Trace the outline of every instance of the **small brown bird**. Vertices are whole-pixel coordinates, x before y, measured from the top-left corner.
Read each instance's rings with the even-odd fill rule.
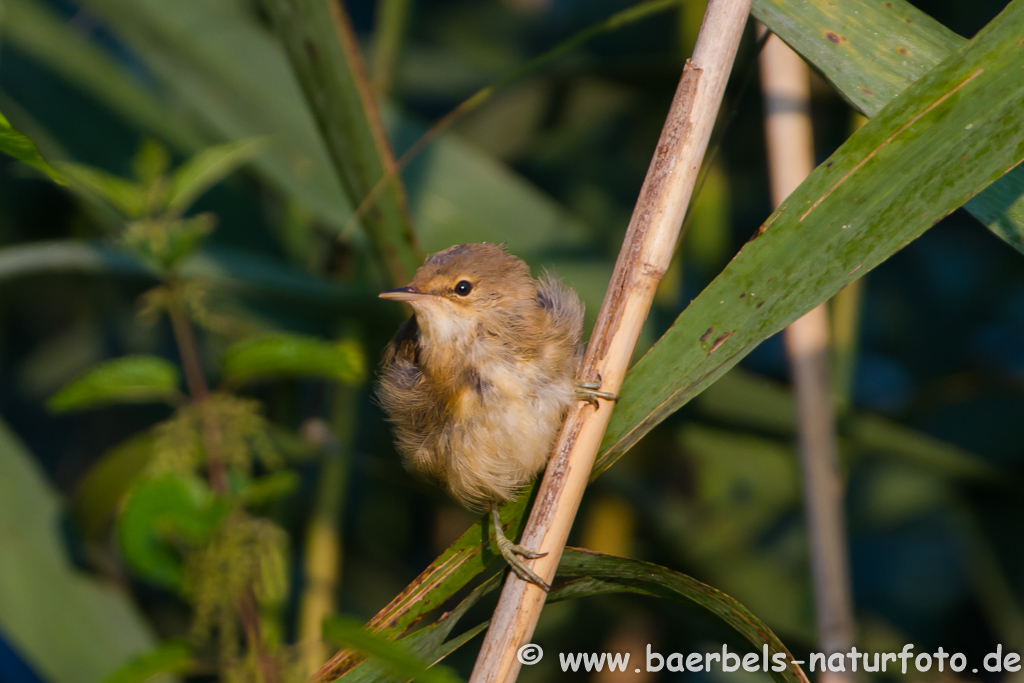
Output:
[[[429,256],[408,286],[380,293],[380,298],[410,302],[415,314],[402,326],[386,350],[377,396],[395,428],[397,447],[409,468],[440,483],[457,502],[474,511],[490,510],[498,549],[518,576],[546,588],[546,584],[521,560],[545,556],[508,541],[501,529],[497,505],[514,497],[544,468],[567,410],[574,401],[617,398],[575,380],[582,354],[583,306],[575,292],[546,274],[538,281],[533,279],[526,264],[496,244],[457,245]]]

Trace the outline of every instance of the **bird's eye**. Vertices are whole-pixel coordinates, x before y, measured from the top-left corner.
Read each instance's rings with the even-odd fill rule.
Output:
[[[454,290],[458,295],[463,296],[467,296],[472,290],[472,285],[469,281],[465,280],[461,280],[455,285]]]

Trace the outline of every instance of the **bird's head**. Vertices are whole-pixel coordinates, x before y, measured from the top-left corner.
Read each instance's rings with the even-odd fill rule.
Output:
[[[500,326],[501,321],[525,306],[535,306],[537,292],[536,285],[525,262],[507,252],[502,245],[484,243],[457,245],[431,255],[417,271],[409,286],[382,292],[379,296],[384,299],[409,302],[413,307],[423,333],[434,341],[454,341],[475,333],[479,326]]]

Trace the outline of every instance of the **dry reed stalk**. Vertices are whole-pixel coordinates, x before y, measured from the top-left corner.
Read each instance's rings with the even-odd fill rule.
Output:
[[[822,304],[791,324],[784,332],[784,341],[791,368],[798,413],[799,448],[803,472],[803,486],[812,566],[819,645],[823,653],[848,652],[853,644],[853,617],[843,509],[843,486],[838,467],[834,407],[829,374],[828,350],[829,322],[826,304]],[[809,70],[803,60],[777,37],[771,36],[761,54],[762,88],[766,103],[766,137],[773,204],[778,207],[814,169],[813,135],[810,114]],[[822,674],[822,683],[839,683],[852,680],[849,674],[829,672]]]
[[[710,0],[693,55],[687,62],[641,191],[583,362],[582,380],[602,381],[602,390],[618,393],[657,286],[668,267],[718,111],[752,0]],[[548,555],[533,562],[533,570],[548,582],[553,578],[609,419],[612,405],[603,401],[599,409],[583,403],[571,410],[554,449],[521,543],[531,549],[546,551]],[[532,635],[547,594],[543,589],[509,574],[471,677],[471,683],[514,681],[520,668],[516,652]]]

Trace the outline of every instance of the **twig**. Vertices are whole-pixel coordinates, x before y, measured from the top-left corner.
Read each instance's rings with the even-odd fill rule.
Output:
[[[170,295],[168,311],[173,333],[180,355],[190,396],[193,401],[198,403],[206,399],[209,393],[208,388],[203,371],[197,344],[181,298],[180,287],[177,281],[171,280],[167,285]]]
[[[830,388],[828,346],[828,316],[826,304],[822,304],[794,322],[785,330],[784,340],[791,367],[798,412],[798,428],[806,514],[811,553],[819,645],[825,654],[848,652],[853,643],[853,623],[843,507],[843,484],[839,473],[835,429],[834,399]],[[766,132],[773,203],[778,207],[814,168],[813,140],[810,113],[809,71],[805,63],[776,36],[767,42],[761,56],[762,84],[766,102]],[[853,680],[848,674],[828,672],[820,679],[826,683]]]
[[[190,398],[193,403],[200,404],[209,396],[209,389],[203,372],[201,359],[193,330],[186,313],[178,282],[170,279],[168,286],[170,297],[168,312],[174,336],[185,373]],[[228,484],[226,466],[220,455],[220,432],[212,421],[204,419],[202,424],[207,467],[212,489],[222,495],[228,492]]]
[[[581,370],[582,380],[601,381],[603,391],[618,392],[657,287],[670,262],[750,8],[750,0],[710,0],[693,57],[686,64],[623,243]],[[533,570],[548,582],[553,578],[613,407],[605,402],[598,408],[582,403],[570,411],[547,468],[522,541],[526,547],[549,553],[533,563]],[[519,647],[530,640],[546,597],[544,589],[509,575],[470,680],[475,683],[515,680],[520,665],[516,656]]]

